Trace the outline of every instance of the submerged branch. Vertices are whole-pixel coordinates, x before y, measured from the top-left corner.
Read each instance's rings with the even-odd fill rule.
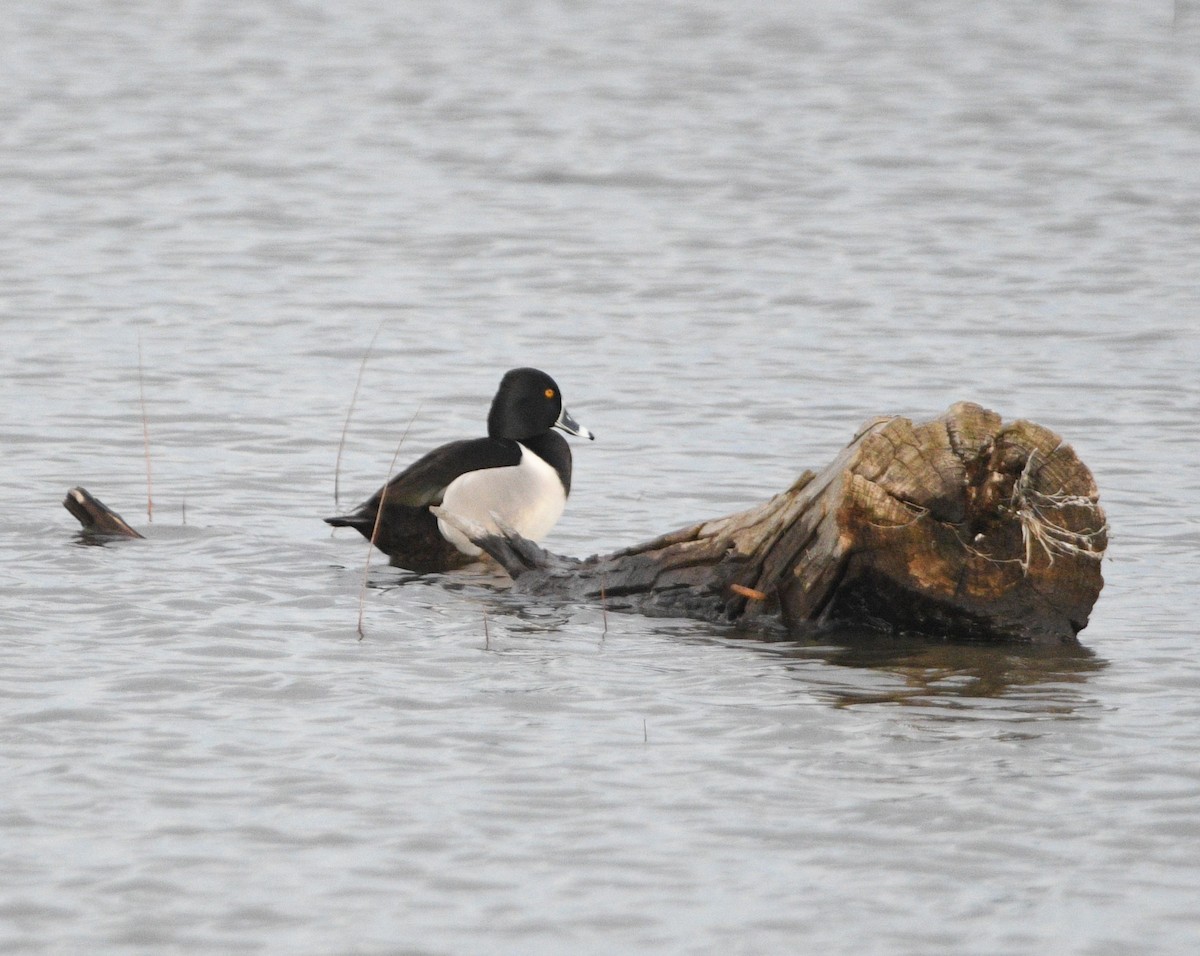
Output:
[[[68,492],[63,502],[64,507],[81,523],[83,532],[90,535],[141,538],[145,537],[134,529],[118,514],[92,495],[82,487],[75,487]]]

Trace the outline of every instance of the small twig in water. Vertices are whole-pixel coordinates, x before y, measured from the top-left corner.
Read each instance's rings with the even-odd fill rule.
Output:
[[[386,481],[380,496],[380,500],[368,546],[360,592],[359,608],[357,630],[360,640],[365,637],[364,624],[365,602],[370,564],[387,498],[387,486],[391,482],[400,451],[412,426],[421,410],[421,405],[415,410],[399,440],[389,467]]]
[[[490,649],[490,635],[488,623],[488,618],[486,610],[483,613],[483,622],[485,637],[485,649]]]
[[[367,363],[372,353],[376,341],[384,326],[385,320],[381,320],[365,351],[361,362],[351,400],[346,416],[340,438],[335,464],[335,506],[340,507],[340,465],[351,419],[356,403]]]
[[[143,432],[147,485],[147,514],[148,522],[152,523],[153,517],[152,476],[148,423],[145,396],[142,349],[142,342],[139,334],[138,341],[138,372],[139,394]]]
[[[602,637],[606,636],[608,628],[606,604],[606,579],[602,574],[601,579],[600,595],[603,626]]]

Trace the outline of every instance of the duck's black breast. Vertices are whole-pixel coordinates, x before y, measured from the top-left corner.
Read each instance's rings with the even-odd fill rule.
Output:
[[[441,535],[428,506],[441,504],[446,487],[466,472],[518,465],[521,459],[521,449],[515,441],[491,438],[481,438],[451,442],[434,449],[401,472],[351,514],[325,519],[331,525],[353,527],[369,540],[374,533],[376,546],[389,555],[394,565],[418,571],[438,571],[461,567],[473,559],[460,552]]]

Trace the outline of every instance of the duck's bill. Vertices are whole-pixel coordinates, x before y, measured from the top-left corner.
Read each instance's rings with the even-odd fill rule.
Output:
[[[594,434],[574,420],[564,407],[561,411],[559,417],[553,426],[570,434],[592,440],[595,438]]]

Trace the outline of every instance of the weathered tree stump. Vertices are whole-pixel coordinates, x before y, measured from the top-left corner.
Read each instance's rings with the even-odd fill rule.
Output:
[[[1107,525],[1091,472],[1055,433],[1025,420],[1004,425],[997,414],[972,403],[958,403],[940,418],[917,426],[901,416],[870,421],[833,462],[820,473],[805,472],[790,488],[751,510],[696,524],[611,554],[580,560],[553,555],[510,531],[494,536],[444,514],[508,571],[518,592],[577,600],[603,600],[608,608],[800,630],[806,625],[846,622],[963,640],[1070,642],[1085,625],[1103,584],[1100,563],[1107,545]]]

